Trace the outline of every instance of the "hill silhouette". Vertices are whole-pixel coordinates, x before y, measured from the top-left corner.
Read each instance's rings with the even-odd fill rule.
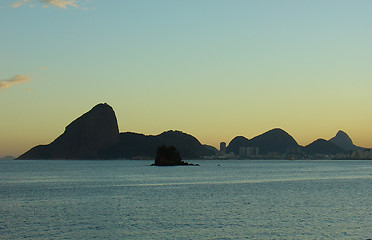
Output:
[[[157,135],[147,135],[130,132],[119,133],[117,121],[115,113],[111,106],[107,104],[98,104],[89,111],[76,119],[67,126],[63,134],[47,145],[40,145],[32,148],[16,159],[154,159],[158,148],[163,145],[170,146],[174,146],[185,159],[191,159],[200,158],[204,156],[216,156],[217,149],[211,146],[203,145],[192,135],[179,131],[170,130]],[[338,154],[351,154],[351,150],[364,150],[362,148],[355,146],[349,136],[344,132],[340,130],[336,135],[328,141],[323,139],[319,139],[310,144],[305,147],[300,146],[293,137],[283,130],[279,128],[275,128],[253,138],[249,139],[242,136],[238,136],[232,139],[228,145],[226,151],[230,156],[234,157],[233,153],[238,156],[241,147],[252,147],[258,150],[260,159],[266,156],[276,156],[284,158],[288,156],[307,156],[323,154],[331,155]]]
[[[317,139],[317,140],[304,147],[305,154],[306,153],[310,155],[323,154],[325,154],[333,155],[345,153],[345,150],[339,147],[333,143],[324,139]]]
[[[193,136],[179,131],[174,131],[170,130],[157,135],[147,135],[129,132],[120,133],[120,141],[116,144],[106,149],[102,153],[101,157],[104,158],[116,159],[117,158],[122,159],[145,158],[153,158],[155,155],[158,148],[163,145],[172,146],[176,147],[180,154],[186,159],[199,158],[203,156],[207,156],[214,155],[217,150],[215,150],[209,146],[203,145]]]
[[[250,141],[250,145],[254,147],[259,147],[261,155],[262,154],[266,154],[270,152],[285,153],[291,150],[291,149],[300,147],[296,141],[293,137],[283,130],[278,128],[275,128],[260,135],[251,139]]]
[[[188,134],[178,131],[168,131],[156,136],[148,136],[141,134],[128,132],[124,133],[119,133],[117,121],[115,113],[111,106],[107,104],[98,104],[89,111],[78,118],[66,127],[65,132],[50,144],[36,146],[20,156],[16,159],[120,159],[124,158],[128,159],[137,158],[154,158],[157,150],[161,145],[175,146],[184,158],[199,158],[205,155],[214,155],[217,150],[210,146],[203,145],[194,137]]]
[[[351,139],[344,131],[340,130],[339,130],[336,135],[336,136],[330,139],[329,141],[333,143],[337,146],[343,149],[348,151],[352,150],[356,150],[358,147],[354,145]]]
[[[226,152],[232,152],[237,155],[239,154],[239,148],[242,147],[247,147],[251,146],[248,144],[250,143],[249,139],[246,138],[242,136],[238,136],[231,140],[226,149]]]
[[[18,159],[95,159],[99,158],[99,152],[108,147],[119,142],[119,133],[117,121],[114,110],[107,104],[98,104],[89,111],[78,118],[66,127],[64,133],[48,145],[40,145],[35,147],[18,157]]]
[[[234,138],[229,144],[227,148],[227,152],[232,152],[237,155],[239,154],[239,147],[258,147],[261,155],[263,155],[272,152],[283,154],[290,151],[295,148],[299,148],[302,146],[299,146],[295,139],[282,129],[276,128],[255,137],[250,140],[244,137],[240,136]]]

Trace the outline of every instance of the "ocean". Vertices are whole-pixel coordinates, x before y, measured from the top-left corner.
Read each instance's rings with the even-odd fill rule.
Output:
[[[300,161],[266,160],[257,161],[241,160],[188,160],[201,166],[150,167],[151,161],[138,160],[96,161],[25,161],[0,161],[0,239],[7,239],[365,239],[372,238],[372,161]]]

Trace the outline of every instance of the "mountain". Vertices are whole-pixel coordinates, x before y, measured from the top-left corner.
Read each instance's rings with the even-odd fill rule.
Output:
[[[278,128],[275,128],[249,140],[247,138],[240,136],[234,138],[229,144],[227,148],[227,152],[234,152],[235,154],[239,154],[239,147],[258,147],[259,149],[260,155],[264,155],[271,152],[274,152],[282,154],[286,153],[295,149],[301,148],[293,137],[283,130]]]
[[[215,148],[206,145],[202,145],[196,138],[191,135],[178,131],[167,131],[157,135],[146,135],[128,132],[120,133],[120,141],[116,144],[110,147],[103,152],[102,153],[102,157],[111,158],[127,159],[140,158],[153,158],[156,154],[157,149],[162,145],[173,146],[178,150],[182,158],[186,159],[199,158],[203,156],[214,155],[216,151]]]
[[[266,154],[270,152],[282,153],[282,154],[293,150],[291,149],[297,148],[301,148],[293,137],[283,130],[278,128],[276,128],[271,130],[253,138],[250,141],[250,145],[254,147],[258,147],[260,152],[260,154]]]
[[[217,154],[219,150],[216,148],[212,146],[205,144],[203,145],[207,152],[208,150],[208,153],[213,153],[211,154],[206,154],[209,155],[213,155]]]
[[[324,154],[332,155],[345,153],[345,150],[339,147],[330,141],[328,141],[323,139],[319,139],[315,141],[306,146],[305,147],[304,149],[305,153],[309,155]]]
[[[249,139],[246,138],[242,136],[238,136],[231,140],[226,149],[227,154],[228,153],[232,152],[237,155],[239,154],[239,148],[242,147],[249,147]]]
[[[214,155],[217,150],[209,146],[204,146],[194,137],[188,134],[178,131],[168,131],[156,136],[147,136],[142,134],[127,132],[123,133],[119,133],[117,121],[115,113],[111,106],[107,104],[98,104],[89,111],[78,118],[66,127],[65,132],[51,143],[47,145],[40,145],[31,149],[16,159],[120,159],[124,158],[128,159],[139,158],[154,158],[159,147],[163,145],[176,147],[183,158],[200,158],[201,156]]]
[[[111,106],[107,104],[98,104],[89,111],[70,123],[66,128],[63,134],[49,144],[36,146],[18,157],[17,159],[146,159],[155,157],[157,149],[162,145],[169,146],[174,146],[179,152],[181,157],[187,159],[193,159],[205,156],[215,156],[217,149],[207,145],[202,145],[194,136],[178,131],[167,131],[157,135],[147,135],[129,132],[119,133],[117,121],[115,113]],[[327,154],[331,155],[348,152],[362,148],[355,146],[349,136],[344,131],[339,131],[336,136],[327,141],[323,139],[319,139],[305,147],[299,146],[295,139],[282,129],[275,128],[251,139],[250,140],[242,136],[238,136],[231,140],[227,148],[227,153],[232,152],[239,156],[240,152],[251,151],[251,149],[239,149],[242,147],[249,147],[258,148],[261,157],[271,153],[282,154],[301,154],[304,152],[309,155],[318,154]]]
[[[16,159],[99,159],[99,152],[120,141],[117,121],[114,110],[107,104],[98,104],[92,108],[92,109],[75,120],[67,126],[63,134],[61,135],[51,143],[47,145],[40,145],[33,148]]]
[[[351,139],[346,133],[341,130],[339,130],[336,135],[336,136],[330,139],[329,141],[333,143],[337,146],[347,151],[356,150],[358,147],[354,145]]]

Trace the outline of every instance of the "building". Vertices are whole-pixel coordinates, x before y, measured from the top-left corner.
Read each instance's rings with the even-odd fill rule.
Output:
[[[372,159],[372,149],[358,149],[360,150],[356,150],[352,152],[351,157],[351,158],[356,159]]]
[[[259,155],[259,148],[257,147],[247,147],[246,154],[248,157],[257,156]]]
[[[245,157],[246,155],[246,147],[242,146],[239,146],[239,156],[241,157]]]
[[[220,152],[221,154],[225,154],[226,152],[226,143],[225,142],[221,142],[220,145]]]
[[[252,158],[252,157],[254,158],[258,156],[259,154],[259,148],[257,147],[248,147],[240,146],[239,149],[239,154],[240,158]]]

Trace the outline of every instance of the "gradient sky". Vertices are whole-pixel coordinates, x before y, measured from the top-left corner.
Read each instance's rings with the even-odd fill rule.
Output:
[[[273,0],[254,1],[244,0],[161,0],[157,1],[95,0],[1,0],[0,8],[0,156],[10,155],[17,156],[35,145],[49,143],[62,133],[68,124],[100,102],[107,102],[115,109],[121,132],[132,131],[147,134],[158,134],[168,129],[180,130],[196,136],[202,143],[217,146],[220,141],[230,142],[233,137],[240,135],[250,138],[276,127],[284,129],[302,145],[306,145],[319,138],[330,139],[340,129],[347,132],[357,146],[372,147],[372,0],[346,0],[281,1]]]

